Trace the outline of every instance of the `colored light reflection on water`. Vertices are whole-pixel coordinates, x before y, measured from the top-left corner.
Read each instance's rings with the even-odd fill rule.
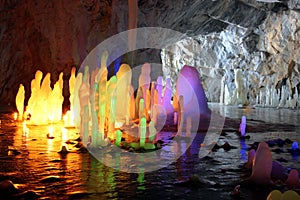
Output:
[[[179,160],[160,170],[144,174],[141,166],[139,174],[132,174],[117,171],[104,165],[89,154],[75,151],[63,157],[56,153],[60,150],[62,143],[63,130],[67,132],[63,139],[75,139],[79,136],[76,129],[63,129],[63,124],[53,124],[53,139],[47,139],[49,125],[31,126],[14,121],[12,114],[6,115],[0,114],[1,125],[0,130],[0,180],[7,178],[12,180],[23,190],[32,190],[38,193],[44,199],[142,199],[155,197],[159,198],[206,199],[231,199],[229,194],[232,189],[241,179],[242,174],[237,172],[241,164],[245,162],[248,145],[256,141],[264,141],[279,138],[289,138],[293,141],[300,142],[295,130],[299,127],[290,127],[290,132],[288,124],[285,130],[279,130],[275,132],[264,132],[256,133],[249,131],[250,140],[239,140],[239,135],[232,132],[227,132],[227,136],[221,136],[218,143],[222,144],[226,141],[237,148],[226,152],[221,149],[208,155],[212,159],[200,160],[195,157],[192,150],[185,153]],[[208,183],[205,187],[194,190],[187,186],[178,186],[176,182],[185,180],[194,174],[198,175],[201,179],[221,183],[220,189],[212,185]],[[273,154],[273,160],[283,157],[289,161],[282,164],[286,167],[300,169],[298,158],[294,158],[288,153]],[[171,157],[173,151],[181,152],[187,144],[185,140],[176,140],[164,151],[169,151]],[[232,108],[228,108],[227,113],[233,112],[236,117],[237,125],[239,125],[240,117],[244,114],[242,109],[236,111]],[[251,196],[257,199],[266,199],[266,196],[257,196],[250,190],[243,188],[243,196]],[[255,113],[259,114],[266,113],[262,110],[257,109],[248,112],[247,117],[252,124],[251,118],[255,118]],[[9,146],[18,150],[21,154],[15,155],[8,155],[7,150]],[[169,139],[175,135],[171,132],[165,132],[157,135]],[[112,155],[116,164],[120,164],[120,155]],[[70,150],[74,150],[74,145],[67,145]],[[229,172],[224,173],[219,169],[225,169]],[[266,131],[274,125],[265,127]],[[298,112],[294,112],[294,117],[298,116]],[[128,160],[129,165],[135,165]],[[295,122],[294,118],[289,117],[293,119],[290,123]],[[278,116],[279,123],[282,118]],[[147,159],[146,154],[143,159]]]

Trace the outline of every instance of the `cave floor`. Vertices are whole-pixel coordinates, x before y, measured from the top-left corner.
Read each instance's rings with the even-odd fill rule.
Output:
[[[166,199],[234,199],[230,194],[234,187],[247,177],[250,172],[244,171],[241,167],[247,160],[247,153],[251,145],[255,142],[261,142],[280,138],[283,140],[288,139],[300,142],[300,110],[264,108],[240,108],[232,106],[220,106],[216,104],[209,104],[211,110],[226,117],[225,124],[217,143],[221,145],[227,142],[235,148],[229,150],[217,149],[209,153],[206,157],[199,159],[198,156],[188,151],[175,162],[163,168],[153,172],[127,173],[116,170],[104,165],[87,152],[81,152],[75,151],[64,156],[57,153],[61,146],[61,132],[58,127],[54,127],[54,140],[47,139],[48,126],[28,126],[30,132],[24,136],[22,124],[13,120],[12,112],[2,109],[0,116],[1,123],[0,132],[0,181],[7,179],[11,180],[21,191],[33,191],[39,195],[39,199],[151,199],[155,198]],[[282,165],[288,169],[293,168],[300,170],[299,157],[291,156],[288,152],[292,144],[286,144],[282,147],[274,146],[270,148],[272,152],[273,160],[280,159]],[[263,189],[259,187],[249,187],[241,186],[240,199],[265,199],[274,188],[268,187]],[[247,116],[247,134],[251,139],[241,140],[237,132],[242,114]],[[75,130],[68,129],[68,138],[74,138],[79,137]],[[280,154],[272,151],[279,148],[283,151]],[[184,145],[184,141],[176,141],[178,146]],[[175,133],[165,132],[161,135],[171,135]],[[282,191],[287,189],[282,187]]]

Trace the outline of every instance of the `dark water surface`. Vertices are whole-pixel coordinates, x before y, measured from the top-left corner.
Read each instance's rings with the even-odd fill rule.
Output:
[[[8,179],[14,182],[21,191],[33,190],[39,195],[39,199],[173,199],[233,199],[230,194],[234,187],[249,174],[242,171],[240,166],[247,161],[248,148],[251,143],[280,138],[284,140],[286,138],[300,142],[300,112],[286,109],[275,110],[269,108],[241,109],[236,107],[222,106],[211,104],[211,109],[230,119],[226,120],[223,132],[226,133],[218,139],[219,146],[227,142],[237,148],[226,151],[222,148],[210,153],[207,157],[200,159],[191,151],[186,152],[180,159],[166,167],[156,171],[143,173],[142,168],[139,174],[121,172],[105,166],[88,153],[78,152],[73,145],[67,146],[72,152],[62,157],[58,152],[61,147],[62,125],[58,124],[54,125],[54,140],[49,140],[46,136],[49,126],[28,126],[30,132],[24,135],[22,123],[14,121],[12,113],[8,112],[0,114],[1,125],[0,130],[0,181]],[[300,169],[299,158],[291,156],[287,151],[292,145],[285,145],[282,149],[284,153],[272,153],[273,159],[284,158],[288,162],[281,162],[284,167]],[[265,199],[272,188],[262,189],[241,187],[241,199]],[[242,114],[247,116],[248,134],[252,137],[248,140],[241,140],[236,133]],[[185,140],[177,140],[172,147],[178,152],[185,144]],[[77,131],[73,129],[67,129],[68,139],[74,139],[78,137]],[[165,132],[160,135],[168,138],[176,133]]]

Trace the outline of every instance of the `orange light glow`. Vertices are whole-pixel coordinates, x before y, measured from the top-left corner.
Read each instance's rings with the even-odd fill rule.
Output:
[[[14,120],[17,120],[18,114],[16,111],[13,115],[14,116]]]

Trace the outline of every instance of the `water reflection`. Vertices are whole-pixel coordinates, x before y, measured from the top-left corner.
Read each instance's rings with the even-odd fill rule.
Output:
[[[298,127],[296,131],[298,132],[300,131],[299,127],[300,123],[300,110],[283,109],[269,108],[262,108],[258,107],[254,108],[239,108],[236,106],[221,106],[217,103],[209,103],[209,108],[216,112],[220,113],[222,116],[232,118],[237,118],[239,119],[244,115],[249,119],[265,121],[265,122],[279,124],[289,124],[294,125]]]
[[[6,120],[0,115],[2,121],[1,130],[6,135],[0,135],[0,179],[7,176],[15,182],[22,185],[24,190],[35,190],[42,198],[49,199],[122,199],[153,198],[154,195],[163,198],[195,199],[202,197],[214,197],[212,191],[215,191],[216,197],[222,197],[222,199],[231,199],[228,194],[231,190],[233,179],[236,183],[240,178],[240,174],[235,172],[239,165],[247,160],[247,145],[256,141],[268,140],[280,137],[284,139],[299,140],[298,135],[285,132],[273,132],[256,134],[252,132],[250,140],[241,140],[233,133],[223,139],[220,144],[226,141],[238,148],[226,152],[221,149],[209,155],[211,159],[199,161],[198,156],[199,145],[203,139],[203,134],[198,134],[195,143],[184,152],[190,141],[183,138],[173,141],[169,147],[165,148],[163,153],[156,151],[156,157],[162,160],[167,156],[182,155],[177,161],[157,171],[144,173],[144,166],[140,166],[136,174],[117,171],[104,165],[88,153],[80,153],[76,151],[68,154],[64,158],[57,153],[66,139],[78,139],[78,130],[69,129],[63,130],[60,124],[54,124],[53,133],[54,139],[47,139],[48,126],[28,126],[28,132],[23,131],[24,124]],[[299,111],[293,111],[285,113],[281,110],[277,110],[268,115],[268,110],[258,109],[239,109],[232,107],[221,107],[215,106],[213,109],[226,116],[231,116],[239,120],[241,116],[246,115],[248,119],[252,119],[268,121],[274,121],[291,124],[299,121]],[[211,188],[207,186],[198,190],[186,192],[190,188],[175,185],[175,182],[185,180],[193,174],[197,174],[202,179],[212,180],[221,183],[221,188]],[[137,166],[132,160],[121,160],[122,152],[111,152],[106,155],[116,166],[127,165],[129,169]],[[299,168],[299,158],[286,153],[277,156],[289,159],[289,167]],[[5,150],[8,146],[14,146],[22,154],[9,156]],[[176,133],[165,132],[158,135],[166,140]],[[138,161],[150,163],[147,154],[141,154]],[[219,168],[226,169],[234,169],[230,172],[220,172]],[[69,149],[75,148],[71,145],[67,145]]]
[[[240,158],[242,161],[246,161],[248,160],[247,151],[248,148],[244,139],[241,139],[240,142]]]

